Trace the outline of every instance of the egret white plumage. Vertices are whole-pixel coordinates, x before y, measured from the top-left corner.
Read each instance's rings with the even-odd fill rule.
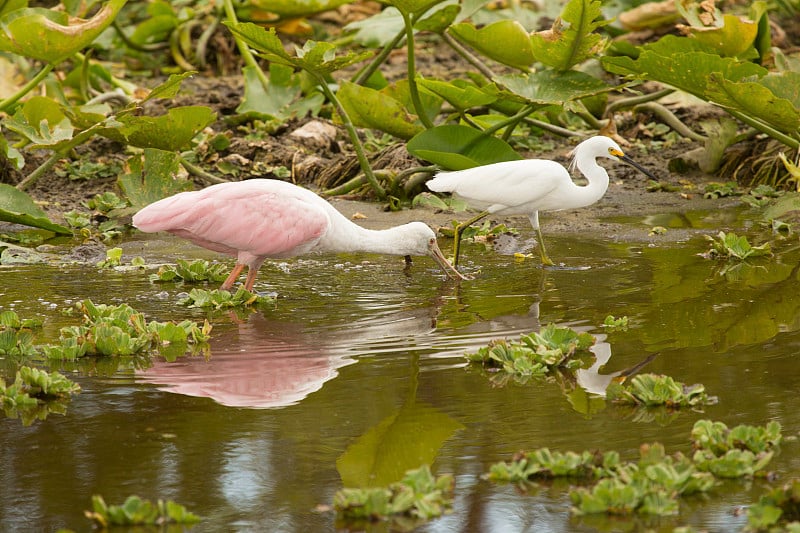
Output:
[[[593,204],[605,194],[609,183],[608,172],[597,163],[596,159],[602,157],[627,163],[654,179],[653,175],[626,155],[615,141],[605,136],[594,136],[578,144],[571,154],[570,170],[576,167],[588,181],[587,185],[577,185],[572,180],[569,171],[557,162],[543,159],[532,159],[501,162],[458,171],[440,172],[426,183],[429,189],[436,192],[448,192],[463,199],[471,206],[482,210],[478,215],[458,225],[455,231],[453,265],[458,263],[461,236],[466,228],[489,214],[506,215],[527,215],[537,235],[542,265],[553,265],[552,260],[547,256],[538,219],[538,212],[578,208]]]

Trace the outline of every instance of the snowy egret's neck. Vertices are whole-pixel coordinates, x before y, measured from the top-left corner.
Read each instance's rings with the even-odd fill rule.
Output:
[[[562,208],[575,208],[587,206],[595,202],[603,196],[608,189],[609,181],[609,176],[605,168],[599,165],[594,157],[589,158],[577,152],[570,163],[570,170],[576,169],[588,180],[588,184],[584,186],[575,186],[575,189],[570,200],[571,205]]]

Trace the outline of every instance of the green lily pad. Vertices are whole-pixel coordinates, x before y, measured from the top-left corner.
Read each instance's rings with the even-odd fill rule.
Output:
[[[8,184],[0,184],[0,220],[23,225],[41,228],[60,234],[71,235],[72,231],[67,227],[54,223],[48,219],[46,213],[37,206],[29,195]]]
[[[464,22],[452,25],[448,30],[459,39],[488,57],[503,64],[519,69],[526,70],[534,62],[534,58],[531,46],[531,39],[527,31],[519,22],[509,19],[504,19],[490,24],[482,28],[477,28],[471,23]]]
[[[66,12],[43,8],[18,9],[7,13],[0,21],[0,50],[54,64],[61,62],[92,43],[112,22],[127,0],[110,0],[89,20],[71,18]]]
[[[408,152],[415,156],[438,165],[447,170],[459,170],[497,162],[523,159],[508,143],[498,138],[488,136],[477,130],[466,126],[458,125],[442,125],[423,131],[412,138],[407,145]]]
[[[337,94],[338,98],[351,120],[358,126],[381,130],[401,139],[409,139],[424,129],[417,122],[415,116],[408,113],[403,105],[398,101],[385,93],[347,81],[343,81]]]

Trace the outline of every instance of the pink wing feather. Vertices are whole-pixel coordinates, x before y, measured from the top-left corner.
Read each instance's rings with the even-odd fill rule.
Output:
[[[198,191],[181,193],[154,203],[142,209],[133,218],[134,226],[145,232],[168,231],[209,249],[233,255],[243,253],[251,256],[276,258],[289,257],[307,252],[324,236],[331,222],[323,205],[324,201],[311,192],[291,184],[274,180],[249,180],[244,182],[220,184]]]

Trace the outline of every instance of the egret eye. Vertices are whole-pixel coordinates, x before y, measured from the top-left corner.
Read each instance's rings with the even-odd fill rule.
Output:
[[[608,149],[610,155],[616,157],[624,157],[624,153],[617,149],[612,147]]]

